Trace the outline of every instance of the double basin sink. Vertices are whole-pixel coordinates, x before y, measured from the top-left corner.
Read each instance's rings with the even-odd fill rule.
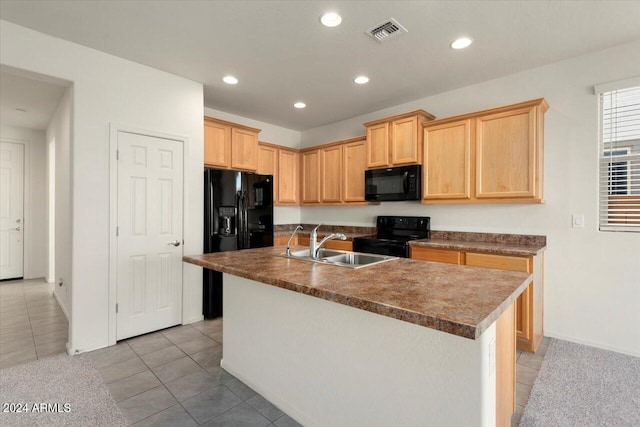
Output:
[[[318,249],[318,259],[313,259],[310,255],[309,249],[305,250],[293,251],[290,255],[284,254],[279,254],[278,256],[305,261],[350,268],[355,269],[373,265],[397,259],[397,257],[373,254],[343,251],[328,249]]]

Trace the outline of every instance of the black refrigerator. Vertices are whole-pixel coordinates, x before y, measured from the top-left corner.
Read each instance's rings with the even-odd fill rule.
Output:
[[[273,177],[269,175],[261,175],[253,173],[205,168],[204,177],[204,253],[219,252],[273,246]],[[222,273],[204,268],[203,273],[203,314],[206,320],[222,316]]]

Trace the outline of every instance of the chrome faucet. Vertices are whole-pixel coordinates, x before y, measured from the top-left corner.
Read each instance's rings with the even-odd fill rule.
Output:
[[[295,236],[299,230],[303,230],[303,227],[300,225],[298,225],[293,232],[289,239],[287,243],[286,250],[286,254],[287,256],[291,256],[291,250],[290,245],[292,240]]]
[[[342,233],[333,233],[329,235],[324,238],[318,244],[317,239],[317,229],[323,224],[320,224],[314,228],[311,233],[310,240],[310,255],[312,259],[317,260],[319,259],[318,252],[322,248],[324,244],[330,240],[335,239],[346,240],[346,236]]]

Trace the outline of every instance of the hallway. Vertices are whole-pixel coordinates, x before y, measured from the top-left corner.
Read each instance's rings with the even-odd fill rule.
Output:
[[[50,285],[43,279],[9,281],[0,283],[0,369],[17,364],[31,361],[56,354],[64,353],[68,335],[68,321],[52,294]]]

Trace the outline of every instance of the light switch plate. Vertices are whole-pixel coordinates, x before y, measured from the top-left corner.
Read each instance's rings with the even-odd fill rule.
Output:
[[[582,214],[573,214],[572,217],[572,227],[575,228],[584,228],[585,224],[584,223],[584,215]]]

